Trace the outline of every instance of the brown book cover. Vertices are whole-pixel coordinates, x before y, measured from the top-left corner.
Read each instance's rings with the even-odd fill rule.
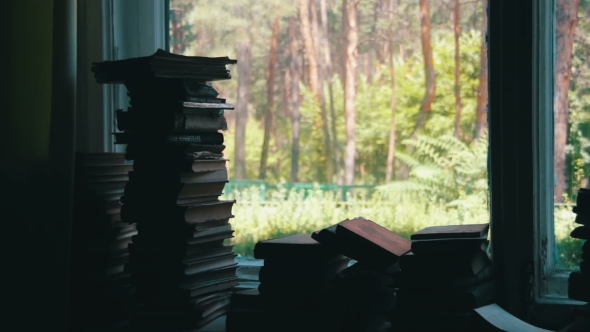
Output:
[[[411,235],[411,240],[439,239],[456,238],[480,238],[487,235],[489,228],[489,223],[484,224],[477,224],[457,225],[435,226],[427,227]]]
[[[336,228],[336,233],[342,240],[343,245],[348,248],[350,257],[360,262],[371,264],[378,266],[388,266],[398,261],[399,257],[409,251],[411,246],[411,242],[397,234],[369,220],[362,218],[356,218],[351,220],[346,220],[339,223]]]
[[[307,234],[293,234],[295,235],[286,236],[257,242],[254,249],[254,257],[258,259],[266,259],[277,258],[281,259],[298,258],[316,260],[328,259],[338,255],[332,248],[321,244],[312,238]]]

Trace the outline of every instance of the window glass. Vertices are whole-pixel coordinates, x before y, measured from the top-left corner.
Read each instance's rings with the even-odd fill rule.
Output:
[[[587,19],[590,15],[590,2],[586,0],[557,0],[555,10],[555,91],[554,110],[555,114],[554,131],[555,210],[554,219],[556,251],[556,264],[559,268],[566,269],[576,268],[580,261],[582,241],[568,237],[570,233],[578,225],[574,223],[575,215],[571,210],[576,201],[576,194],[579,188],[588,188],[590,173],[590,93],[590,71],[588,66],[590,58],[590,23]]]
[[[225,197],[238,199],[232,224],[236,232],[236,252],[249,256],[257,240],[296,233],[309,233],[348,218],[363,216],[405,236],[429,225],[489,223],[487,159],[487,59],[484,40],[486,21],[483,9],[486,1],[314,0],[287,1],[273,0],[242,1],[226,0],[170,0],[169,21],[170,51],[186,55],[227,56],[238,59],[238,65],[231,68],[233,80],[212,83],[220,97],[237,106],[235,110],[226,112],[229,130],[225,134],[226,154],[231,182],[226,186]]]

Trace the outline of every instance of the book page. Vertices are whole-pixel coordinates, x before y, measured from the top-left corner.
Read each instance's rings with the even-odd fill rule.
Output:
[[[549,330],[538,328],[523,321],[513,316],[509,313],[496,304],[491,304],[489,305],[474,309],[478,314],[488,322],[496,327],[501,330],[506,331],[533,332],[551,332]]]

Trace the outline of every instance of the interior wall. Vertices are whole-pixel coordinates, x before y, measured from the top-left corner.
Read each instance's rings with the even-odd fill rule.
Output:
[[[9,329],[24,330],[69,330],[69,278],[70,270],[69,247],[74,133],[75,83],[76,6],[74,0],[20,0],[16,1],[3,1],[0,5],[0,33],[4,46],[1,56],[3,66],[0,114],[0,151],[2,158],[0,165],[0,217],[2,221],[3,267],[3,302],[10,308],[4,323]]]

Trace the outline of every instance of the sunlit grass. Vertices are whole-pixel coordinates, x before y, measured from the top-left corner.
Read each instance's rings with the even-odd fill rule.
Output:
[[[231,222],[235,232],[235,237],[232,242],[235,246],[235,252],[242,256],[252,256],[254,246],[257,241],[298,233],[310,233],[348,218],[363,216],[407,238],[413,233],[427,226],[458,224],[472,224],[489,222],[489,214],[486,202],[475,201],[471,203],[453,206],[424,197],[418,199],[399,196],[394,199],[388,199],[378,193],[370,195],[365,191],[359,191],[348,196],[346,201],[341,201],[341,192],[310,190],[306,193],[283,189],[267,191],[264,203],[260,198],[260,191],[256,186],[245,189],[232,191],[231,197],[224,197],[238,200],[232,211],[235,217]],[[568,237],[575,225],[573,221],[575,216],[571,211],[571,207],[556,207],[555,214],[556,254],[560,266],[564,268],[572,268],[578,265],[582,242]]]

